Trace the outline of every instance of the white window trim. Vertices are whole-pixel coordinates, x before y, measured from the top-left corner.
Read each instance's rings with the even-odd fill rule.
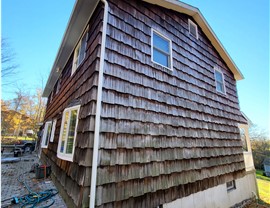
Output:
[[[54,138],[54,136],[56,125],[57,119],[54,119],[52,125],[52,127],[50,139],[50,140],[48,141],[53,142]]]
[[[59,141],[58,142],[57,157],[61,159],[73,162],[73,159],[75,148],[76,139],[77,135],[78,117],[80,109],[80,105],[76,105],[65,109],[62,115],[63,115],[61,125]],[[60,152],[61,144],[61,140],[63,132],[64,125],[64,121],[65,117],[64,116],[67,111],[71,112],[73,110],[78,110],[78,112],[76,120],[74,136],[74,140],[73,145],[72,154],[69,154]],[[69,113],[68,123],[67,132],[68,132],[70,123],[70,115]],[[65,139],[64,150],[66,149],[67,142],[67,138]],[[66,136],[68,136],[68,133],[67,134]]]
[[[80,54],[81,47],[82,41],[83,38],[86,33],[86,41],[85,43],[87,47],[88,31],[89,25],[85,30],[81,36],[81,37],[77,45],[74,50],[73,59],[72,68],[71,77],[74,74],[77,69],[83,62],[83,59],[84,61],[86,55],[86,51],[84,51],[84,56],[81,62],[81,63],[78,64],[77,59],[79,58],[78,54]],[[78,49],[79,47],[79,51]]]
[[[214,67],[214,75],[215,83],[216,91],[222,94],[226,95],[226,89],[224,75],[222,71],[217,67]],[[224,92],[220,91],[217,89],[217,85],[218,81],[216,79],[216,71],[220,73],[221,73],[222,79],[222,81]]]
[[[198,40],[198,29],[197,24],[195,24],[192,20],[188,19],[188,23],[189,33],[190,34]],[[193,25],[196,29],[196,36],[195,36],[191,33],[190,26]]]
[[[42,138],[41,148],[47,148],[50,140],[50,137],[48,140],[47,144],[45,144],[48,131],[48,128],[49,124],[52,124],[52,121],[49,121],[45,123],[44,132]]]
[[[151,61],[156,64],[161,66],[172,71],[173,71],[173,64],[172,49],[172,41],[167,37],[163,35],[163,34],[152,28],[151,29]],[[153,35],[154,33],[158,34],[160,36],[165,39],[169,41],[169,47],[170,63],[170,67],[165,66],[159,63],[154,61],[153,52],[154,50],[153,39]]]

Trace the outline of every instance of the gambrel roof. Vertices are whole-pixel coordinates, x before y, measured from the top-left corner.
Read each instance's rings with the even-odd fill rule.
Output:
[[[61,71],[64,67],[72,53],[76,45],[79,40],[81,35],[97,5],[100,0],[77,0],[72,12],[71,16],[60,46],[53,66],[51,71],[45,88],[43,93],[43,97],[48,97],[52,90],[58,78]],[[242,74],[232,59],[219,40],[205,19],[201,13],[198,8],[194,7],[182,2],[175,0],[142,0],[144,1],[153,4],[182,13],[186,14],[192,17],[200,27],[204,33],[211,42],[214,47],[232,72],[236,80],[240,80],[244,78]]]

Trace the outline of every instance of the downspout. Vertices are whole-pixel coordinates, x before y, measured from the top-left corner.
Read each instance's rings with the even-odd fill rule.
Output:
[[[102,96],[103,78],[105,54],[106,36],[107,31],[108,11],[108,2],[105,0],[101,0],[104,4],[104,14],[102,32],[101,52],[100,59],[99,73],[98,82],[98,86],[96,108],[95,124],[94,141],[93,151],[92,166],[91,183],[90,192],[90,196],[89,206],[90,208],[94,208],[95,206],[96,190],[97,172],[98,154],[99,145],[100,127],[101,107]]]

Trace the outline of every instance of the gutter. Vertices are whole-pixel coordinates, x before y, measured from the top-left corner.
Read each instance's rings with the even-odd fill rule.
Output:
[[[99,73],[98,82],[98,87],[96,109],[95,123],[94,142],[93,151],[92,168],[91,181],[89,206],[91,208],[95,208],[96,188],[97,176],[98,156],[99,144],[100,128],[101,108],[102,95],[103,79],[105,54],[106,36],[107,31],[108,13],[108,2],[105,0],[101,0],[104,4],[104,14],[102,32],[101,52],[100,59]]]

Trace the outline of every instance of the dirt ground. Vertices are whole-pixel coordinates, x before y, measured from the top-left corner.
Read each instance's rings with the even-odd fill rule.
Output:
[[[13,157],[13,153],[7,152],[1,155],[1,208],[14,208],[21,207],[23,202],[16,204],[12,204],[13,197],[17,197],[18,199],[22,199],[26,194],[27,196],[31,193],[26,189],[25,183],[31,189],[32,193],[40,194],[52,189],[56,191],[54,193],[58,192],[52,181],[50,177],[45,178],[37,179],[36,174],[31,172],[30,171],[34,164],[40,163],[36,154],[25,153],[20,157]],[[51,207],[63,208],[67,207],[59,194],[57,194],[47,200],[44,201],[36,207],[45,207],[49,205],[53,202],[53,204]]]

